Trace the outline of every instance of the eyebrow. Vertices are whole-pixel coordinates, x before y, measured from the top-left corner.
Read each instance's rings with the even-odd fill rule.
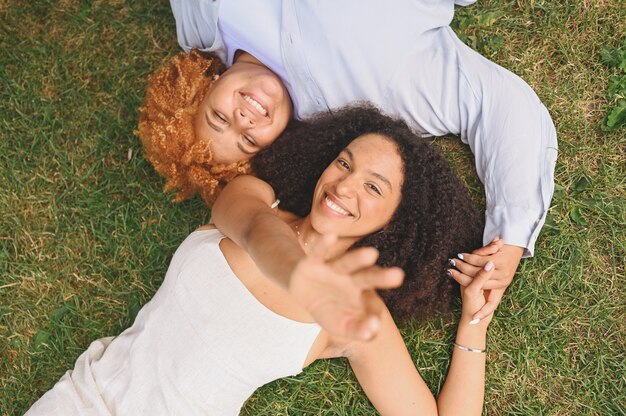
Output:
[[[370,170],[368,170],[368,174],[369,173],[377,178],[382,182],[391,190],[393,190],[393,188],[389,180],[380,174]],[[349,157],[352,162],[354,161],[354,157],[352,152],[347,148],[346,147],[343,151],[348,154]]]
[[[208,112],[205,112],[205,118],[210,127],[214,129],[216,131],[220,133],[224,132],[223,131],[223,129],[215,124],[209,119]]]

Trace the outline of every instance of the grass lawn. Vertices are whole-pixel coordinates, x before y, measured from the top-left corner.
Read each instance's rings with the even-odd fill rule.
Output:
[[[61,377],[93,339],[120,333],[159,287],[174,250],[189,232],[209,219],[209,210],[197,199],[174,205],[161,191],[162,181],[142,157],[138,140],[133,134],[147,75],[179,51],[168,1],[139,1],[0,0],[0,335],[0,415],[20,415]],[[601,48],[620,48],[626,41],[626,7],[619,0],[481,0],[475,6],[458,10],[454,23],[457,32],[484,55],[517,73],[533,86],[552,114],[558,130],[560,151],[556,172],[556,193],[533,260],[524,260],[490,327],[485,414],[494,415],[626,415],[626,309],[624,262],[626,243],[625,128],[608,134],[599,128],[612,102],[606,98],[610,76],[619,73],[601,63]],[[260,389],[246,404],[244,415],[375,414],[344,360],[332,360],[315,363],[298,377],[280,380]],[[438,390],[446,374],[455,323],[436,320],[426,325],[413,325],[402,330],[420,372],[434,392]],[[454,139],[437,140],[478,198],[482,193],[467,149]]]

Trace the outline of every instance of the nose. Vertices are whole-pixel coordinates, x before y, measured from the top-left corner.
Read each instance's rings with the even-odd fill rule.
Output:
[[[357,188],[357,181],[353,175],[345,175],[337,181],[336,186],[335,185],[337,196],[349,198],[353,198],[356,196]]]
[[[235,111],[234,118],[236,121],[237,125],[241,128],[245,129],[250,128],[255,126],[256,124],[255,120],[248,114],[244,111],[241,109],[236,109]]]

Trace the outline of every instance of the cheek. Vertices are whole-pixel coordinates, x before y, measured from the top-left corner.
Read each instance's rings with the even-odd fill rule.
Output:
[[[388,224],[394,214],[398,204],[392,203],[372,203],[368,205],[368,212],[371,216],[373,225],[377,228],[381,228]]]
[[[211,162],[217,164],[225,164],[233,162],[233,146],[225,139],[219,135],[211,134],[212,135],[207,134],[207,129],[205,129],[203,139],[209,141],[209,147],[213,156]]]
[[[260,146],[264,148],[269,146],[279,137],[283,130],[272,125],[256,132],[255,138]]]
[[[213,158],[212,157],[212,162],[216,164],[226,164],[238,161],[235,154],[234,149],[231,143],[228,143],[228,141],[221,137],[211,137],[209,146],[211,150]]]

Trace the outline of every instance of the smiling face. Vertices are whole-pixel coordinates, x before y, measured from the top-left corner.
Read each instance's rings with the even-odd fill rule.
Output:
[[[403,177],[403,164],[395,143],[384,136],[376,134],[368,134],[359,137],[351,142],[322,174],[315,189],[310,217],[313,228],[321,234],[333,233],[341,237],[350,237],[358,239],[381,229],[390,221],[400,202]]]
[[[209,140],[213,156],[212,162],[218,164],[228,164],[249,159],[274,141],[286,127],[292,115],[292,104],[288,93],[279,77],[262,64],[245,61],[238,61],[214,82],[201,103],[194,118],[194,130],[196,137]]]

